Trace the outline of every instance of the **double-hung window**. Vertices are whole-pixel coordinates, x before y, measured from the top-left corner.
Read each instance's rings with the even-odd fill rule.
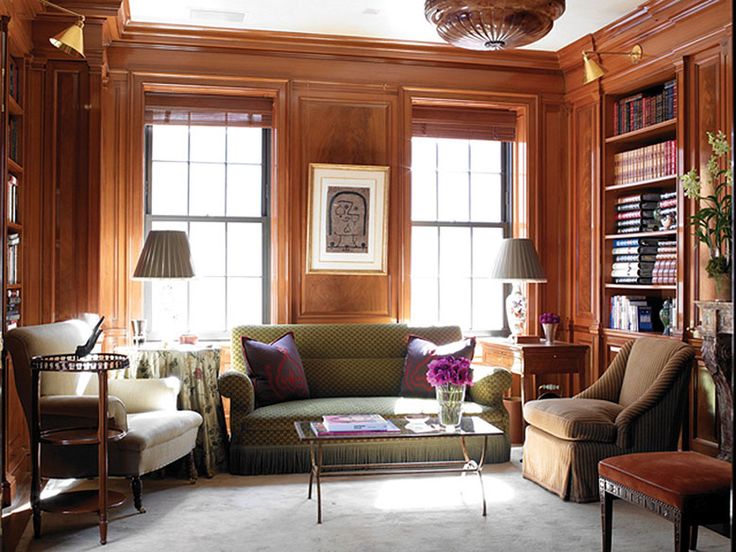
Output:
[[[145,284],[144,309],[152,337],[192,332],[203,338],[223,338],[234,325],[249,323],[259,324],[269,321],[269,243],[270,129],[251,126],[231,126],[225,121],[221,124],[198,124],[191,116],[174,124],[148,124],[145,128],[146,173],[145,230],[184,230],[189,238],[196,277],[188,281],[152,281]]]
[[[456,324],[468,332],[490,335],[503,333],[507,325],[504,312],[504,284],[488,279],[500,241],[511,234],[511,164],[512,149],[510,143],[493,140],[416,136],[412,139],[411,262],[411,322],[418,324]]]

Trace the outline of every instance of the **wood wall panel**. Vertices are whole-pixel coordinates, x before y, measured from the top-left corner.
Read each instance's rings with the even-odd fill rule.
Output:
[[[573,313],[575,324],[579,326],[592,326],[597,323],[597,292],[595,284],[597,280],[599,257],[595,238],[598,226],[599,196],[599,177],[597,173],[599,119],[598,115],[599,107],[598,103],[585,103],[581,105],[574,105],[572,109],[572,125],[573,129],[572,148],[574,155],[572,174],[574,184],[571,199],[573,238],[572,246],[573,250]]]
[[[308,91],[295,93],[298,123],[293,134],[299,146],[298,159],[293,168],[294,197],[299,197],[298,210],[301,223],[294,228],[301,228],[299,245],[300,259],[294,268],[298,289],[294,290],[293,300],[298,312],[297,322],[313,322],[346,318],[352,321],[397,321],[395,291],[391,289],[392,275],[396,270],[395,255],[388,254],[388,275],[361,276],[305,274],[309,168],[309,163],[322,163],[391,166],[394,139],[393,124],[396,103],[395,98],[377,102],[359,101],[340,98],[339,90],[332,98],[310,97]],[[387,217],[396,201],[395,164],[389,180],[389,205]],[[390,220],[388,251],[395,249],[398,242],[391,238],[396,223]]]
[[[51,107],[48,111],[46,121],[48,131],[46,147],[47,173],[54,186],[56,196],[54,217],[55,223],[55,299],[54,318],[59,319],[73,318],[90,309],[88,293],[96,285],[91,282],[88,267],[90,252],[89,242],[91,217],[90,206],[89,159],[88,110],[84,107],[89,104],[88,66],[78,62],[49,62],[46,83],[46,105]]]

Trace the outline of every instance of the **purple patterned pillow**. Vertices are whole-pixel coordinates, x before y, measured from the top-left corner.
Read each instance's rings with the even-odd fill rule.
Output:
[[[245,336],[241,338],[244,353],[248,367],[248,374],[252,381],[254,386],[256,408],[291,400],[309,399],[309,391],[301,359],[296,344],[293,332],[288,332],[274,341],[270,344],[263,343]]]
[[[476,343],[475,337],[470,337],[448,344],[439,346],[430,341],[424,339],[417,336],[410,335],[408,341],[401,387],[401,396],[433,398],[436,393],[427,380],[426,376],[429,363],[436,358],[446,356],[464,357],[472,361]]]

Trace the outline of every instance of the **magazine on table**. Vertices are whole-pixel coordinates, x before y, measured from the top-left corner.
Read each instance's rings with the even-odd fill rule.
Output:
[[[379,415],[375,414],[359,414],[355,415],[329,415],[323,416],[323,424],[326,429],[331,432],[356,431],[385,431],[388,427],[389,422]]]

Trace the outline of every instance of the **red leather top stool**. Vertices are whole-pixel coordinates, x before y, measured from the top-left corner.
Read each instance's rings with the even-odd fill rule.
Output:
[[[698,525],[728,522],[731,479],[732,468],[730,463],[693,452],[655,452],[632,454],[612,457],[599,461],[599,484],[602,519],[602,552],[610,552],[612,541],[612,502],[615,497],[648,509],[673,522],[675,526],[675,552],[696,548]]]

